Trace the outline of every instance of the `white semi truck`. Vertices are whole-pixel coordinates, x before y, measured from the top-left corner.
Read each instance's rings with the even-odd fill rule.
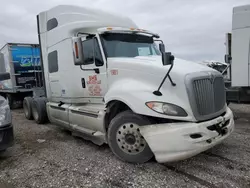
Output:
[[[146,30],[141,29],[129,18],[114,15],[98,10],[73,6],[58,6],[41,13],[37,17],[39,41],[41,49],[42,63],[46,93],[46,98],[25,98],[24,105],[24,112],[28,119],[34,118],[37,123],[44,123],[48,118],[51,122],[69,130],[73,133],[100,145],[105,143],[109,144],[110,148],[117,157],[127,162],[138,163],[146,162],[154,156],[159,163],[180,160],[193,156],[218,144],[230,135],[234,128],[233,114],[226,104],[226,100],[223,77],[220,73],[208,67],[179,59],[174,59],[170,52],[166,53],[163,42],[159,46],[159,51],[155,44],[155,40],[159,41],[159,35]]]
[[[226,50],[225,61],[228,65],[224,72],[227,73],[227,78],[226,82],[227,90],[227,102],[250,102],[250,5],[246,5],[233,8],[232,23],[232,32],[226,34]]]

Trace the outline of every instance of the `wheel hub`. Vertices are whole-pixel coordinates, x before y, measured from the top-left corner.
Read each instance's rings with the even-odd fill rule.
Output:
[[[145,149],[146,145],[146,142],[142,135],[140,133],[139,125],[132,123],[128,123],[123,125],[117,130],[117,143],[120,149],[129,154],[137,154],[141,152]]]
[[[136,139],[134,135],[132,134],[126,134],[125,137],[125,142],[131,145],[135,144],[136,143]]]

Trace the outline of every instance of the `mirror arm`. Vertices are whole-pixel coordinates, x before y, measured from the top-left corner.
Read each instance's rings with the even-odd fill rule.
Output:
[[[100,72],[99,68],[87,69],[85,69],[81,66],[83,65],[80,65],[80,69],[84,71],[95,71],[96,74],[99,74]]]
[[[173,83],[173,82],[171,78],[169,74],[172,69],[174,64],[172,63],[167,73],[161,83],[157,90],[157,91],[161,91],[160,90],[167,77],[168,77],[171,79],[169,79],[172,85],[174,86],[177,84]]]
[[[168,77],[170,81],[172,86],[176,86],[176,83],[174,82],[173,81],[169,73]]]
[[[167,73],[161,83],[157,90],[152,93],[158,96],[162,96],[162,93],[160,91],[161,88],[167,77],[168,77],[170,81],[172,86],[176,86],[176,83],[173,82],[170,75],[170,71],[172,70],[174,63],[172,62],[170,67]]]

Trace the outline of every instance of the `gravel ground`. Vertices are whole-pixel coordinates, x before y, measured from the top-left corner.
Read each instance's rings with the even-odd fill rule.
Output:
[[[46,188],[51,187],[59,188],[74,187],[90,187],[97,188],[120,187],[210,187],[223,187],[227,188],[234,187],[250,187],[250,105],[236,105],[231,105],[236,117],[236,130],[230,137],[221,144],[209,150],[190,159],[180,162],[164,164],[158,164],[153,160],[145,164],[134,165],[122,162],[113,155],[107,145],[101,146],[97,146],[88,141],[79,138],[73,137],[68,133],[51,124],[39,125],[25,119],[21,109],[13,111],[13,122],[15,129],[15,145],[6,152],[0,156],[0,182],[0,188],[7,186],[24,188],[35,187],[42,187]]]

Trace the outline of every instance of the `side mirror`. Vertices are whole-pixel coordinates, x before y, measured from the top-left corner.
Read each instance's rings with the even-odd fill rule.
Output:
[[[225,63],[226,63],[230,64],[232,59],[233,58],[229,55],[227,53],[224,57]]]
[[[171,53],[172,52],[165,52],[163,55],[163,60],[164,58],[163,65],[169,65],[173,64],[173,62],[175,58]]]
[[[165,45],[162,43],[159,44],[159,49],[162,54],[162,61],[163,65],[169,65],[173,64],[173,62],[175,58],[171,53],[172,52],[165,52]]]
[[[0,73],[0,81],[2,81],[10,79],[10,74],[8,73]]]
[[[81,37],[73,37],[72,40],[73,49],[74,63],[76,65],[83,65],[84,63],[83,58],[84,60],[83,55],[83,50]]]
[[[159,49],[162,54],[165,53],[165,45],[162,43],[159,44]]]

